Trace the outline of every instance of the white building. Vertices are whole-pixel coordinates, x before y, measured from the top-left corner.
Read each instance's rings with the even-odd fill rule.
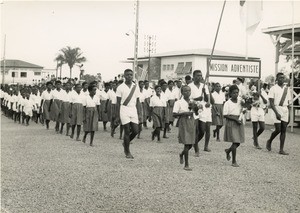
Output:
[[[137,79],[147,79],[153,81],[160,79],[166,79],[164,80],[183,78],[187,75],[191,75],[193,70],[200,69],[204,77],[208,69],[208,60],[211,53],[211,49],[193,49],[191,50],[175,51],[163,53],[153,54],[150,58],[150,62],[148,56],[138,58],[138,66],[139,68],[137,74]],[[213,58],[220,61],[229,62],[235,62],[239,64],[238,66],[246,66],[245,63],[255,62],[259,68],[260,73],[260,58],[250,57],[247,59],[242,55],[216,50],[214,52]],[[233,77],[242,76],[242,73],[233,74],[228,72],[228,77]],[[133,63],[133,58],[128,58],[127,62]],[[150,66],[150,76],[147,76],[149,64]],[[251,75],[247,75],[244,73],[243,75],[246,77],[251,77]],[[215,74],[215,76],[221,76]]]
[[[56,76],[55,75],[56,70],[54,69],[43,69],[43,67],[38,65],[19,60],[7,60],[3,61],[2,59],[1,64],[1,83],[3,80],[3,69],[4,71],[4,84],[12,84],[16,83],[25,84],[36,84],[44,82],[51,79],[51,78]]]

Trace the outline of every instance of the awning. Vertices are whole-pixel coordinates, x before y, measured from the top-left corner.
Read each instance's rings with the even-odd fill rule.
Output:
[[[182,74],[183,72],[184,66],[184,62],[179,62],[175,71],[175,73]]]
[[[186,62],[186,64],[182,72],[184,74],[190,74],[192,70],[192,62]]]

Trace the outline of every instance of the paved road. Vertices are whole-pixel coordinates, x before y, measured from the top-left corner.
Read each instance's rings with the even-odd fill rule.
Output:
[[[177,128],[173,128],[169,139],[159,143],[150,141],[150,129],[142,131],[142,139],[133,141],[132,152],[135,157],[132,161],[124,158],[121,142],[118,138],[111,138],[108,132],[98,131],[95,136],[95,148],[54,132],[53,123],[50,130],[46,130],[43,126],[32,123],[28,127],[16,124],[2,115],[1,128],[1,207],[3,212],[23,213],[62,212],[300,212],[300,194],[300,146],[299,133],[287,133],[286,151],[291,155],[285,156],[277,154],[279,146],[278,138],[274,142],[272,152],[254,149],[252,145],[250,125],[246,125],[246,143],[239,147],[237,157],[240,168],[234,168],[225,159],[224,149],[230,144],[211,140],[211,153],[201,152],[199,158],[194,157],[192,151],[190,162],[193,172],[184,171],[179,163],[178,154],[182,147],[177,141]],[[265,143],[271,132],[269,126],[260,139],[263,148]]]

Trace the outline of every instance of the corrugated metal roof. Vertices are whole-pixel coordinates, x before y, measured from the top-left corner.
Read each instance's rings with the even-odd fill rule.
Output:
[[[20,60],[9,59],[5,60],[5,67],[8,68],[32,68],[43,69],[43,67],[41,66],[26,62],[21,60]],[[3,59],[2,61],[1,59],[1,67],[3,67],[4,63]]]

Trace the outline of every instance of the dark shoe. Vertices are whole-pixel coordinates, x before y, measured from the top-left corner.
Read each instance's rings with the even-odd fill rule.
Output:
[[[216,130],[213,130],[213,138],[217,137],[216,136]]]
[[[74,136],[73,133],[72,135],[71,133],[70,138],[72,138],[73,140]]]
[[[163,137],[163,138],[168,139],[170,137],[164,136]]]
[[[290,154],[284,151],[279,151],[279,154],[284,155],[288,155]]]
[[[82,142],[85,143],[86,143],[86,138],[83,138]]]
[[[266,144],[266,149],[269,151],[271,151],[271,142],[268,140]]]
[[[208,148],[204,148],[204,151],[209,152],[210,152],[212,151]]]
[[[258,145],[256,145],[255,148],[261,150],[259,149],[263,149]]]
[[[236,163],[232,163],[232,166],[234,167],[238,167],[240,166]]]
[[[192,171],[192,168],[191,168],[187,166],[186,167],[185,165],[184,170],[188,171]]]
[[[184,162],[183,155],[181,154],[179,154],[180,160],[180,164],[183,164]]]
[[[127,153],[125,157],[128,159],[134,159],[134,157],[130,154],[132,153]]]
[[[230,161],[231,157],[228,149],[225,149],[226,157],[227,160]]]
[[[220,139],[216,139],[217,142],[221,142],[221,140]]]
[[[90,143],[90,146],[93,147],[93,143]]]

